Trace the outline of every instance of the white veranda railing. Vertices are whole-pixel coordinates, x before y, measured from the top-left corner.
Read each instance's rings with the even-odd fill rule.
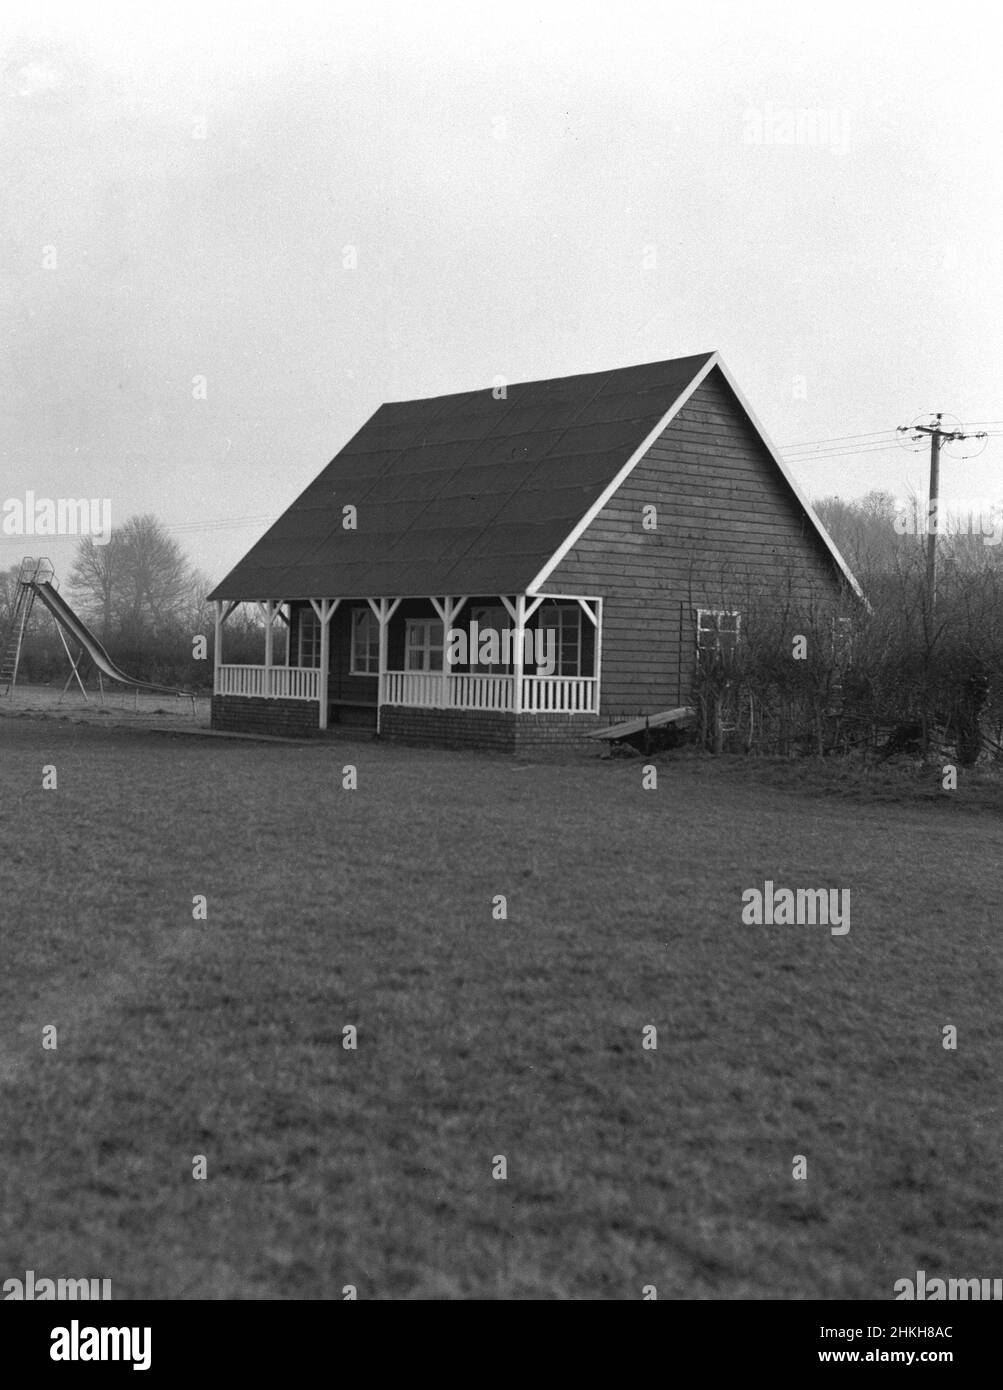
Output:
[[[384,704],[414,707],[510,711],[515,708],[515,677],[511,675],[447,674],[436,672],[392,672],[385,673],[382,700]],[[521,680],[522,710],[527,712],[596,713],[596,681],[594,677],[523,676]]]
[[[384,674],[381,700],[388,705],[424,708],[443,708],[507,712],[515,709],[515,677],[511,675],[389,671]],[[229,664],[218,667],[216,693],[221,695],[318,701],[320,697],[320,672],[319,668]],[[597,713],[597,683],[595,677],[545,676],[522,676],[521,681],[521,710],[530,713]]]
[[[216,694],[262,698],[279,698],[317,701],[320,697],[320,668],[249,665],[221,665],[217,671]]]

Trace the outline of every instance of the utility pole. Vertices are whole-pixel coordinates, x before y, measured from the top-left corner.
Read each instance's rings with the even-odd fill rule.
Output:
[[[970,438],[984,438],[985,432],[969,435],[959,431],[946,430],[941,427],[942,413],[936,413],[934,425],[927,426],[915,425],[897,428],[897,432],[930,436],[930,475],[927,526],[927,553],[926,580],[928,611],[932,618],[936,597],[937,569],[937,541],[939,526],[938,512],[939,502],[939,470],[941,446],[943,441],[960,441]]]

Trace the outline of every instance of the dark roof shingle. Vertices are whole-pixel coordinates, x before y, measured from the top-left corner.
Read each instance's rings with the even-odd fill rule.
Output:
[[[223,580],[209,597],[239,600],[414,596],[522,592],[714,354],[707,354],[567,378],[510,385],[503,400],[488,390],[383,405]],[[342,528],[342,508],[350,503],[358,509],[357,530]]]

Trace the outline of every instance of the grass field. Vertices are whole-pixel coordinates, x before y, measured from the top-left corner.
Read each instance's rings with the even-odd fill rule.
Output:
[[[638,1298],[647,1283],[663,1298],[892,1298],[894,1280],[916,1274],[999,1277],[1003,1148],[1000,1143],[1001,972],[1000,819],[989,804],[936,790],[889,799],[689,758],[660,758],[658,791],[641,790],[641,760],[541,762],[333,741],[321,747],[256,743],[48,719],[0,717],[0,1276],[110,1277],[116,1298],[336,1298],[351,1283],[362,1298]],[[765,882],[852,890],[852,930],[741,924],[741,892]],[[358,766],[358,790],[342,789],[343,764]],[[957,1052],[941,1047],[943,1025],[958,1026]],[[646,1024],[658,1026],[658,1050],[641,1049]],[[794,1154],[808,1158],[807,1181],[792,1180]],[[508,920],[492,920],[494,895],[507,896]],[[58,1050],[42,1049],[42,1028],[58,1027]],[[206,1155],[207,1180],[192,1180],[193,1155]],[[44,764],[57,767],[58,789],[42,790]],[[208,897],[208,920],[192,920],[196,894]],[[342,1048],[344,1026],[358,1028],[358,1050]],[[491,1177],[495,1155],[507,1158],[507,1179]]]

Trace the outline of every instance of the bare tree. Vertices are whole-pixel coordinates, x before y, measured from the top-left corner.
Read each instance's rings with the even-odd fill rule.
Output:
[[[867,580],[873,575],[895,569],[904,550],[915,546],[915,537],[905,537],[894,527],[899,505],[891,494],[875,490],[860,499],[845,500],[835,495],[813,502],[816,512],[853,572],[867,589]]]
[[[155,631],[179,619],[191,599],[192,569],[180,547],[154,515],[147,514],[130,518],[114,532],[107,545],[98,546],[90,536],[81,539],[70,580],[86,611],[101,622],[103,636],[107,636],[114,624],[134,632],[147,627]]]
[[[20,566],[14,565],[8,569],[0,571],[0,635],[12,616],[15,599]]]
[[[82,538],[78,545],[73,567],[69,576],[71,585],[88,619],[97,623],[102,639],[107,640],[111,634],[116,606],[116,596],[127,561],[118,533],[114,531],[107,544],[98,545],[90,535]]]
[[[178,617],[189,596],[190,566],[179,545],[152,514],[129,518],[120,530],[119,538],[126,557],[120,589],[121,617],[123,623],[135,629],[147,624],[156,629]]]
[[[182,619],[193,633],[212,633],[214,625],[214,612],[208,596],[215,584],[214,580],[202,570],[195,568],[190,571],[187,598]]]

